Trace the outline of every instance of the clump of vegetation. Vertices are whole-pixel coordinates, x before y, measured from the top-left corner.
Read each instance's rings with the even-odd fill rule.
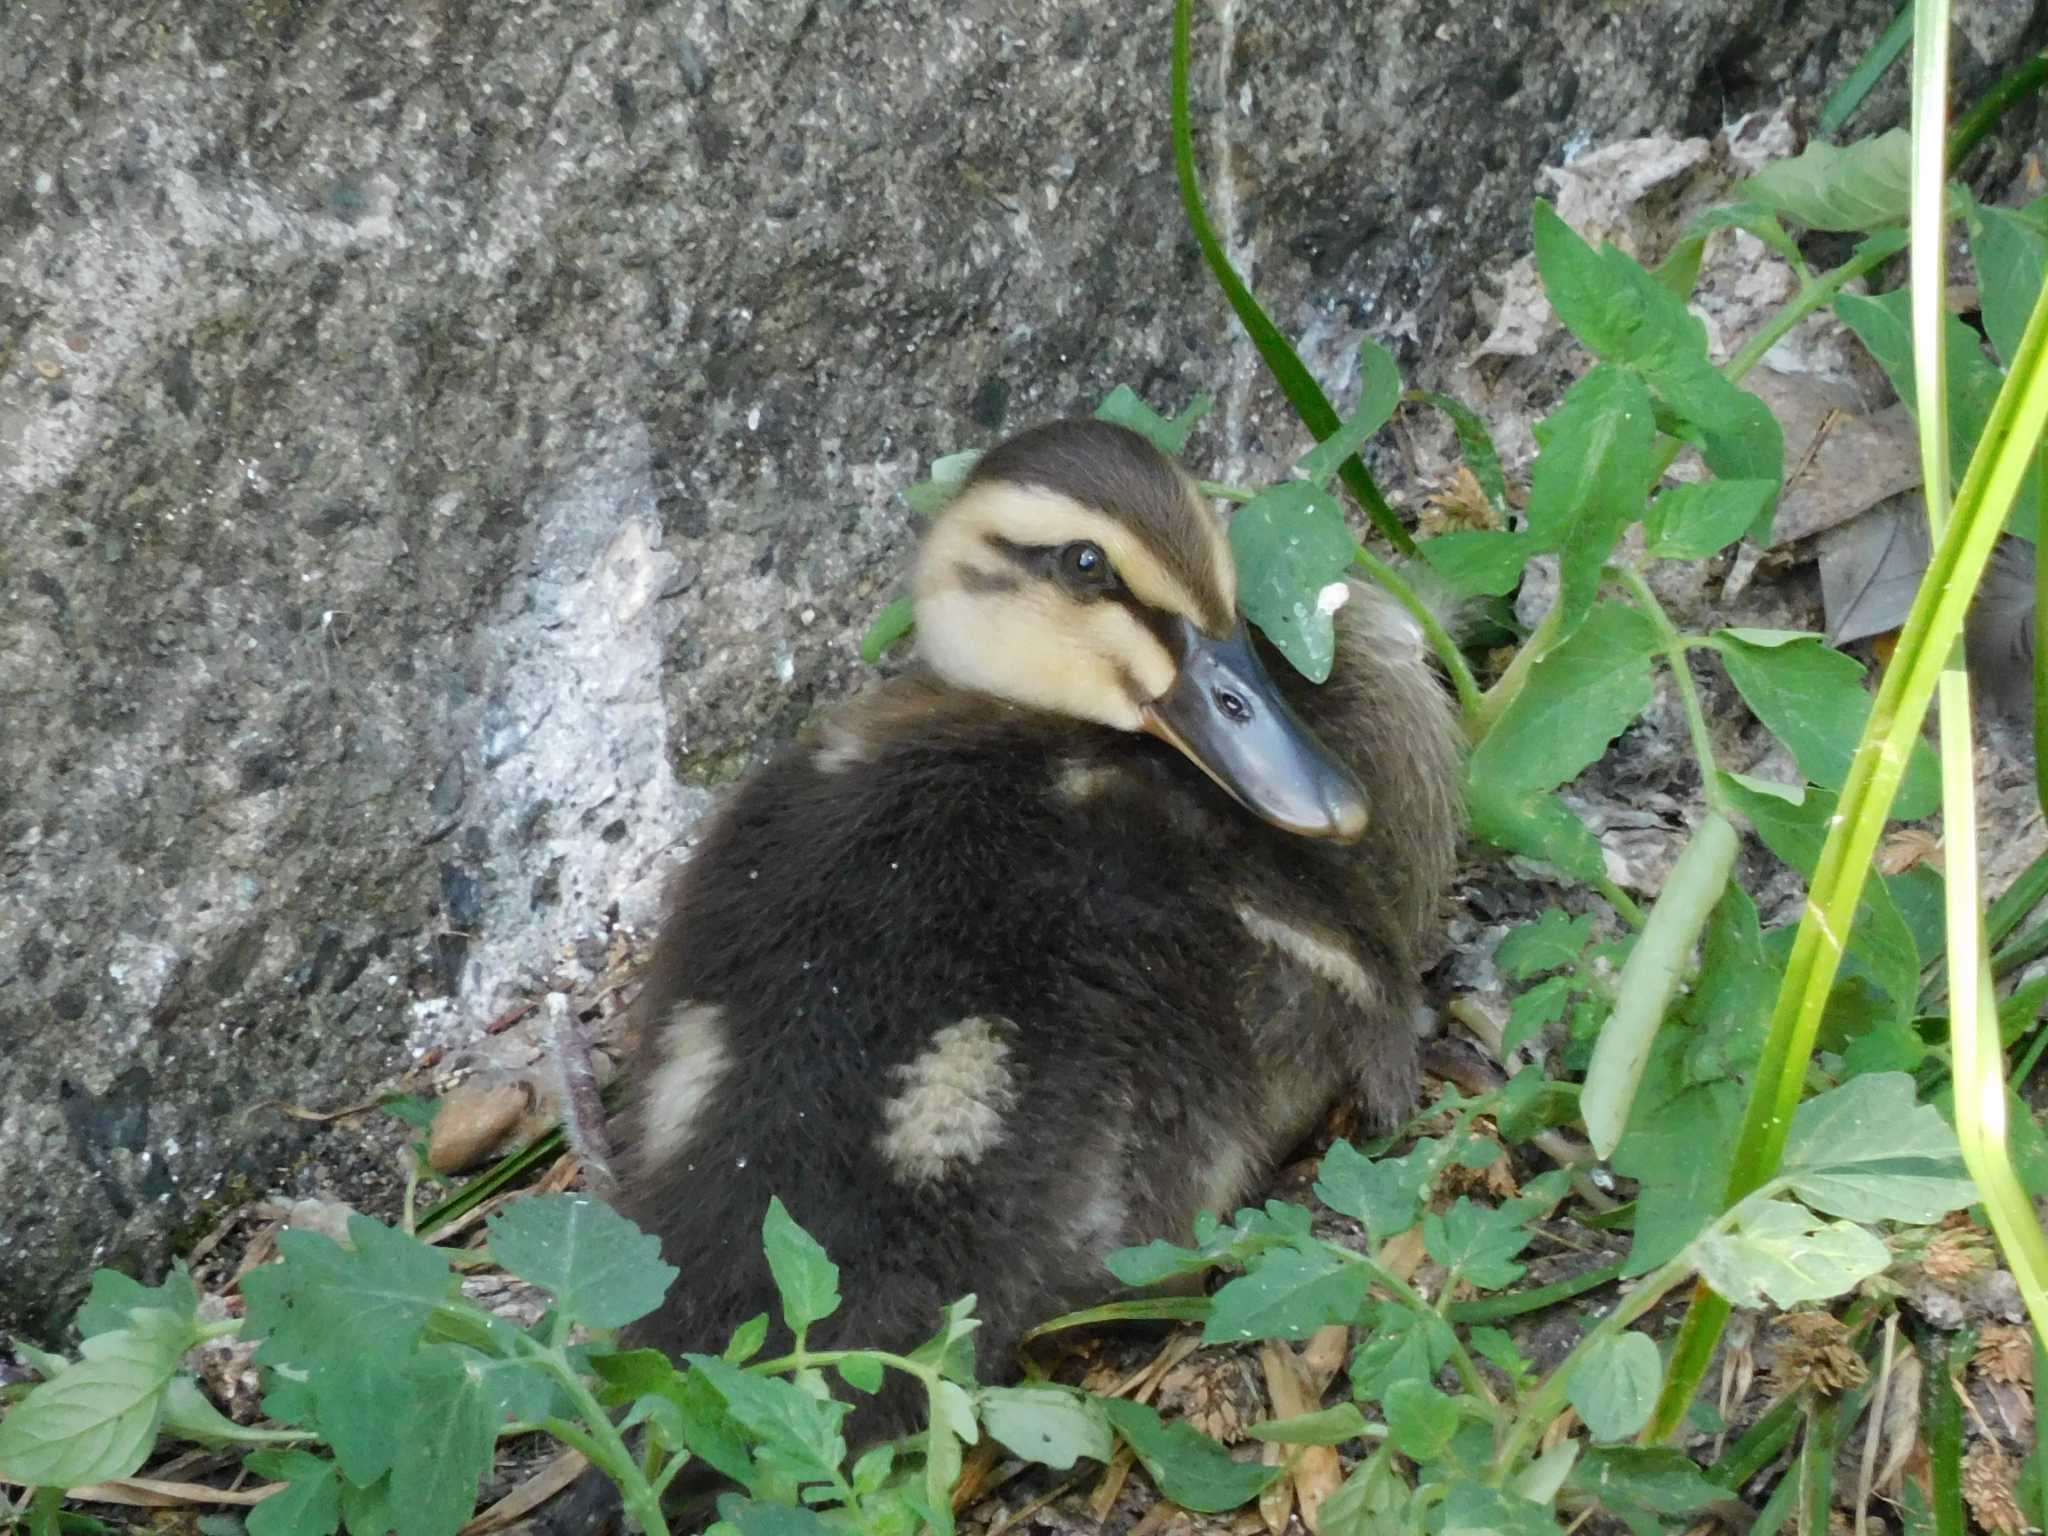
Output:
[[[741,1536],[949,1531],[963,1448],[984,1440],[1060,1469],[1128,1449],[1168,1498],[1191,1510],[1228,1511],[1262,1495],[1297,1459],[1347,1446],[1351,1468],[1304,1516],[1325,1536],[1392,1530],[1546,1532],[1596,1506],[1643,1532],[1687,1527],[1792,1450],[1763,1521],[1826,1525],[1836,1452],[1863,1411],[1902,1263],[1931,1272],[1962,1252],[1952,1212],[1982,1208],[2039,1332],[2048,1326],[2048,1249],[2031,1202],[2048,1194],[2048,1144],[2011,1090],[2042,1053],[2048,982],[1996,990],[2048,948],[2048,926],[2021,928],[2048,891],[2048,861],[1988,905],[1977,892],[1968,680],[1952,660],[1969,600],[1999,535],[2038,536],[2039,445],[2048,411],[2048,203],[1997,209],[1946,183],[1981,113],[1943,140],[1946,7],[1919,5],[1915,131],[1809,151],[1752,179],[1651,269],[1535,209],[1535,260],[1556,314],[1596,361],[1541,426],[1525,504],[1516,507],[1483,423],[1457,402],[1404,389],[1391,354],[1367,342],[1360,402],[1340,416],[1228,262],[1200,204],[1187,102],[1191,0],[1177,6],[1174,143],[1191,225],[1226,295],[1318,443],[1278,486],[1208,488],[1241,504],[1230,529],[1247,613],[1307,677],[1328,675],[1333,637],[1323,590],[1358,569],[1410,606],[1454,681],[1471,744],[1467,789],[1476,834],[1605,900],[1606,913],[1548,911],[1503,942],[1495,964],[1517,990],[1499,1054],[1548,1045],[1495,1093],[1448,1093],[1397,1140],[1329,1149],[1311,1208],[1278,1200],[1110,1260],[1134,1288],[1215,1273],[1214,1293],[1092,1312],[1198,1321],[1209,1343],[1304,1340],[1332,1327],[1361,1330],[1338,1400],[1249,1428],[1278,1454],[1247,1463],[1185,1423],[1043,1380],[1001,1389],[976,1383],[972,1297],[954,1304],[911,1355],[808,1348],[808,1331],[838,1307],[836,1267],[777,1202],[762,1232],[795,1348],[765,1360],[766,1317],[744,1326],[723,1355],[673,1361],[611,1342],[676,1280],[647,1237],[590,1199],[528,1198],[492,1218],[488,1257],[553,1298],[539,1324],[521,1329],[466,1299],[447,1255],[359,1216],[347,1242],[287,1233],[280,1260],[244,1280],[245,1317],[207,1322],[182,1270],[154,1289],[103,1271],[78,1319],[77,1358],[22,1350],[41,1377],[0,1419],[0,1479],[38,1489],[19,1516],[37,1533],[96,1527],[63,1507],[63,1493],[134,1474],[161,1439],[255,1447],[248,1469],[283,1486],[247,1515],[252,1536],[448,1536],[465,1522],[500,1439],[542,1433],[579,1450],[616,1483],[640,1527],[663,1532],[662,1493],[694,1459],[731,1480],[719,1516]],[[1873,698],[1861,663],[1812,635],[1735,628],[1683,633],[1654,595],[1651,563],[1701,560],[1767,532],[1786,472],[1779,427],[1741,379],[1796,324],[1831,308],[1881,363],[1918,418],[1933,541],[1930,569]],[[1685,847],[1647,912],[1610,880],[1598,840],[1560,796],[1652,703],[1661,673],[1680,702],[1702,790]],[[1808,1309],[1847,1299],[1773,1409],[1706,1466],[1668,1445],[1690,1417],[1730,1308]],[[1373,484],[1357,452],[1401,408],[1446,411],[1493,525],[1414,541]],[[1592,1218],[1630,1233],[1626,1260],[1556,1284],[1519,1288],[1537,1225],[1587,1201],[1583,1163],[1471,1193],[1515,1149],[1568,1125],[1635,1193]],[[1742,228],[1793,266],[1796,296],[1723,366],[1687,305],[1709,238]],[[1402,557],[1465,598],[1509,595],[1539,559],[1556,566],[1556,598],[1489,683],[1409,588]],[[1799,782],[1771,783],[1720,765],[1694,667],[1713,665],[1797,764]],[[270,1430],[230,1423],[180,1368],[192,1346],[234,1332],[258,1342]],[[1934,1529],[1959,1530],[1964,1467],[1949,1344],[1923,1336]],[[1632,1281],[1557,1366],[1540,1372],[1499,1324],[1621,1280]],[[929,1427],[898,1445],[849,1446],[845,1416],[894,1371],[923,1389]],[[1808,885],[1799,921],[1771,929],[1736,875],[1745,828]],[[1944,233],[1959,215],[1973,237],[1986,337],[1940,312]],[[1874,871],[1887,823],[1943,812],[1946,870]],[[1165,419],[1122,389],[1101,410],[1179,454],[1207,403]],[[1844,262],[1815,272],[1794,229],[1860,236]],[[1910,248],[1913,283],[1871,299],[1848,291]],[[938,506],[973,458],[944,457],[911,505]],[[909,629],[908,608],[891,607],[865,642],[876,658]],[[1683,1293],[1690,1306],[1667,1348],[1645,1327]],[[1339,499],[1346,490],[1392,549],[1368,551]],[[1404,1252],[1442,1271],[1432,1296],[1412,1284]],[[1667,485],[1666,471],[1690,447],[1705,477]],[[1938,754],[1920,736],[1934,693],[1943,694]],[[2035,690],[2048,706],[2048,647],[2037,640]]]

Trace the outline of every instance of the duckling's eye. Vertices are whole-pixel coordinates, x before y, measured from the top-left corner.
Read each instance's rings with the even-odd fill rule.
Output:
[[[1096,543],[1082,541],[1067,544],[1058,552],[1058,565],[1062,575],[1075,585],[1084,587],[1105,588],[1115,584],[1115,574],[1108,558]]]

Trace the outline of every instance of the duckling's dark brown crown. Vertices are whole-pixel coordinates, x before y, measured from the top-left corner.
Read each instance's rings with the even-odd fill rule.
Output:
[[[1000,483],[1045,490],[1101,512],[1132,528],[1150,552],[1203,608],[1198,619],[1212,632],[1227,632],[1234,622],[1232,596],[1219,587],[1215,564],[1217,540],[1214,516],[1194,498],[1189,478],[1140,434],[1115,423],[1072,417],[1029,429],[986,453],[975,466],[962,489]]]

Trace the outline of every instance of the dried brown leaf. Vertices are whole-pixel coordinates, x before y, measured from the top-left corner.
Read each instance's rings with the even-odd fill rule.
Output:
[[[2001,1536],[2019,1536],[2028,1524],[2016,1498],[2017,1467],[1990,1441],[1981,1441],[1965,1458],[1963,1473],[1963,1495],[1979,1528]]]

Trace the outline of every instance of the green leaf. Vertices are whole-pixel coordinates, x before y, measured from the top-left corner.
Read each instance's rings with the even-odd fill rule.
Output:
[[[729,1508],[721,1505],[721,1515],[740,1536],[831,1536],[835,1528],[816,1512],[803,1506],[748,1499],[734,1499]]]
[[[1779,1174],[1791,1181],[1792,1192],[1809,1205],[1828,1214],[1858,1220],[1927,1224],[1980,1198],[1963,1162],[1955,1133],[1934,1107],[1916,1103],[1913,1079],[1903,1073],[1877,1073],[1856,1078],[1799,1106]]]
[[[1458,1427],[1458,1410],[1455,1401],[1426,1380],[1413,1379],[1392,1383],[1384,1394],[1383,1406],[1389,1434],[1397,1450],[1417,1463],[1429,1463],[1442,1457]]]
[[[1428,1177],[1428,1141],[1401,1158],[1367,1159],[1345,1140],[1334,1142],[1325,1157],[1314,1189],[1317,1197],[1325,1206],[1364,1223],[1374,1242],[1382,1242],[1414,1226],[1420,1215],[1420,1202]]]
[[[1469,1339],[1473,1350],[1508,1376],[1512,1382],[1520,1383],[1531,1378],[1534,1372],[1534,1363],[1521,1352],[1512,1335],[1501,1329],[1489,1326],[1475,1326],[1470,1330]]]
[[[1684,1249],[1722,1208],[1735,1139],[1743,1114],[1744,1094],[1737,1082],[1725,1080],[1673,1088],[1667,1093],[1639,1093],[1629,1129],[1612,1160],[1616,1172],[1639,1181],[1635,1235],[1625,1273],[1633,1277],[1655,1269]],[[1682,1043],[1675,1040],[1659,1046],[1673,1067],[1682,1055]]]
[[[1766,1297],[1782,1308],[1839,1296],[1887,1267],[1890,1255],[1883,1242],[1866,1230],[1848,1221],[1826,1222],[1788,1200],[1748,1202],[1733,1233],[1711,1234],[1694,1245],[1693,1254],[1702,1279],[1735,1306],[1757,1307]]]
[[[1863,687],[1864,669],[1854,658],[1826,646],[1818,636],[1784,638],[1738,629],[1717,630],[1711,638],[1737,688],[1754,714],[1790,749],[1807,779],[1837,792],[1845,782],[1872,703]],[[1891,811],[1893,819],[1912,820],[1931,814],[1940,804],[1939,770],[1924,742],[1917,742]]]
[[[1391,418],[1401,395],[1401,379],[1392,353],[1369,337],[1361,344],[1359,352],[1363,381],[1359,403],[1354,415],[1325,437],[1295,465],[1297,473],[1312,484],[1326,485],[1347,459],[1382,429]]]
[[[80,1360],[35,1388],[0,1423],[0,1480],[33,1486],[69,1488],[130,1476],[143,1465],[154,1445],[166,1389],[194,1335],[190,1321],[173,1311],[141,1306],[130,1310],[130,1326],[94,1334],[82,1342]]]
[[[1662,261],[1651,271],[1658,284],[1681,299],[1689,299],[1697,284],[1702,266],[1707,239],[1705,233],[1689,232],[1673,244]]]
[[[890,601],[877,616],[863,636],[859,649],[863,661],[870,665],[877,664],[887,652],[911,633],[915,626],[915,610],[913,600],[908,597],[900,597]]]
[[[1558,1536],[1559,1526],[1545,1507],[1469,1480],[1454,1482],[1441,1507],[1441,1523],[1435,1527],[1441,1536]]]
[[[1984,353],[1982,341],[1958,316],[1943,313],[1947,378],[1951,489],[1960,484],[2003,382],[2003,373]],[[1910,316],[1910,292],[1901,288],[1873,299],[1844,294],[1835,301],[1835,311],[1881,365],[1899,397],[1918,415]],[[2039,502],[2039,466],[2029,470],[2007,516],[2006,531],[2030,541],[2035,537]]]
[[[1505,521],[1509,510],[1507,486],[1498,455],[1483,418],[1455,398],[1436,391],[1415,391],[1409,398],[1436,408],[1449,418],[1458,439],[1465,463],[1485,494],[1497,517]]]
[[[1589,1449],[1567,1480],[1568,1487],[1609,1507],[1632,1506],[1665,1515],[1689,1515],[1726,1501],[1731,1490],[1711,1480],[1690,1457],[1677,1450],[1605,1447]]]
[[[980,1320],[974,1316],[976,1298],[970,1294],[944,1307],[939,1332],[910,1353],[909,1358],[919,1363],[934,1366],[944,1378],[971,1388],[976,1385],[973,1334],[980,1326]]]
[[[1895,129],[1840,147],[1816,139],[1798,156],[1772,164],[1733,189],[1739,195],[1809,228],[1834,232],[1864,232],[1903,222],[1908,217],[1910,182],[1910,137],[1904,129]]]
[[[1552,976],[1517,996],[1511,1004],[1509,1022],[1503,1036],[1501,1048],[1504,1056],[1511,1054],[1562,1017],[1570,995],[1571,979],[1565,976]]]
[[[340,1496],[342,1519],[351,1536],[387,1536],[397,1527],[397,1514],[393,1507],[390,1482],[388,1476],[367,1487],[353,1484],[342,1478]]]
[[[220,1412],[189,1375],[178,1374],[166,1386],[160,1432],[166,1436],[212,1448],[240,1442],[244,1437],[244,1430]]]
[[[398,1517],[398,1536],[453,1536],[474,1514],[481,1479],[491,1468],[495,1434],[490,1402],[479,1374],[470,1370],[455,1351],[444,1346],[425,1348],[409,1367],[398,1414],[401,1427],[400,1450],[391,1470],[392,1502]]]
[[[741,1439],[739,1427],[718,1389],[697,1371],[678,1371],[666,1355],[653,1349],[599,1353],[590,1360],[591,1368],[607,1385],[602,1399],[608,1407],[656,1396],[669,1405],[691,1452],[736,1483],[752,1487],[759,1473]]]
[[[308,1385],[316,1407],[315,1421],[349,1481],[362,1486],[375,1482],[394,1466],[402,1449],[405,1430],[404,1415],[394,1411],[393,1405],[404,1402],[407,1388],[407,1364],[376,1356],[368,1356],[349,1365],[333,1364],[313,1374]]]
[[[1350,1403],[1341,1403],[1333,1407],[1284,1419],[1265,1421],[1247,1426],[1244,1432],[1260,1442],[1299,1445],[1339,1445],[1365,1436],[1368,1432],[1367,1422],[1357,1407]]]
[[[735,1330],[722,1354],[722,1358],[735,1365],[743,1364],[758,1354],[765,1344],[770,1324],[769,1315],[763,1311],[738,1326]]]
[[[1596,607],[1576,632],[1533,666],[1519,695],[1473,753],[1470,779],[1497,791],[1526,793],[1547,790],[1567,782],[1604,754],[1609,744],[1646,709],[1654,693],[1651,662],[1656,640],[1649,620],[1633,608],[1617,602]]]
[[[1738,539],[1767,512],[1779,488],[1775,482],[1760,479],[1744,480],[1715,479],[1667,489],[1654,500],[1645,521],[1647,551],[1655,557],[1680,560],[1700,560],[1713,555]]]
[[[1971,223],[1985,329],[2000,356],[2009,368],[2048,271],[2048,227],[2044,227],[2044,210],[2048,210],[2048,200],[2041,200],[2020,211],[1984,204],[1972,204]]]
[[[1609,244],[1596,252],[1540,201],[1535,214],[1536,255],[1548,296],[1563,322],[1602,360],[1634,370],[1672,411],[1695,427],[1703,460],[1723,479],[1762,479],[1778,484],[1784,475],[1782,431],[1761,400],[1732,384],[1708,358],[1704,324],[1690,312],[1682,298],[1669,291],[1631,257]],[[1647,479],[1630,485],[1638,504],[1649,488]],[[1752,533],[1762,541],[1767,520],[1760,518]],[[1531,525],[1537,524],[1535,492],[1532,486]]]
[[[1515,590],[1529,559],[1543,548],[1525,533],[1496,530],[1451,531],[1421,541],[1418,548],[1423,559],[1458,598],[1467,599],[1482,596],[1497,596]]]
[[[960,1476],[963,1459],[960,1439],[935,1420],[924,1438],[925,1460],[922,1510],[937,1536],[952,1536],[954,1524],[950,1495]]]
[[[1369,1308],[1367,1340],[1355,1353],[1349,1370],[1356,1395],[1362,1402],[1377,1402],[1399,1380],[1431,1380],[1453,1354],[1456,1340],[1447,1323],[1431,1311],[1417,1311],[1395,1302],[1384,1302]]]
[[[840,1303],[838,1287],[839,1271],[820,1244],[791,1217],[779,1198],[771,1197],[763,1228],[764,1250],[783,1303],[785,1321],[795,1333],[835,1313]]]
[[[1571,634],[1592,610],[1606,563],[1627,526],[1643,516],[1654,467],[1652,459],[1656,430],[1651,399],[1635,373],[1604,364],[1595,368],[1570,389],[1560,407],[1534,429],[1540,449],[1533,471],[1526,520],[1528,536],[1540,547],[1558,551],[1561,563],[1561,634]]]
[[[1212,1343],[1307,1338],[1325,1325],[1354,1321],[1371,1287],[1371,1274],[1364,1266],[1343,1261],[1326,1245],[1306,1250],[1282,1249],[1260,1256],[1244,1274],[1222,1287],[1212,1298],[1213,1308],[1204,1328],[1204,1341]]]
[[[980,450],[969,450],[947,455],[933,462],[931,479],[905,489],[903,493],[906,502],[915,514],[926,516],[936,515],[954,498],[981,456]]]
[[[1432,1258],[1482,1290],[1496,1290],[1511,1284],[1525,1274],[1525,1266],[1512,1261],[1527,1245],[1531,1237],[1514,1215],[1476,1204],[1462,1195],[1445,1214],[1428,1213],[1424,1221],[1425,1248]]]
[[[511,1204],[488,1220],[491,1256],[503,1267],[554,1296],[559,1310],[573,1322],[600,1329],[619,1328],[655,1310],[679,1272],[660,1259],[660,1241],[599,1201],[583,1196],[565,1194],[527,1197]]]
[[[1662,1382],[1662,1363],[1654,1340],[1642,1332],[1625,1331],[1589,1341],[1566,1382],[1567,1396],[1595,1441],[1616,1441],[1634,1436],[1648,1421]]]
[[[1501,941],[1494,954],[1495,967],[1510,981],[1526,981],[1539,975],[1575,966],[1592,937],[1593,919],[1590,913],[1574,916],[1557,907],[1546,908],[1534,922],[1512,929]]]
[[[850,1386],[868,1395],[872,1395],[880,1391],[885,1377],[885,1369],[881,1362],[868,1355],[851,1355],[838,1362],[837,1370]]]
[[[845,1403],[819,1400],[788,1380],[745,1372],[711,1356],[687,1355],[689,1364],[723,1399],[733,1419],[760,1442],[762,1454],[801,1480],[831,1480],[845,1458],[846,1448],[840,1425],[849,1409]]]
[[[1209,414],[1213,403],[1207,395],[1196,396],[1179,415],[1169,420],[1150,409],[1129,386],[1119,384],[1094,412],[1096,419],[1118,423],[1139,433],[1168,457],[1178,457],[1195,425]]]
[[[1110,1425],[1101,1399],[1053,1384],[1032,1384],[1014,1387],[980,1389],[977,1401],[981,1422],[991,1438],[1024,1459],[1062,1470],[1072,1467],[1079,1457],[1107,1463],[1114,1449]]]
[[[1150,1407],[1126,1400],[1109,1400],[1103,1404],[1111,1423],[1129,1445],[1163,1494],[1175,1503],[1198,1513],[1227,1513],[1256,1498],[1284,1469],[1234,1461],[1221,1445],[1180,1420],[1166,1425]]]
[[[1229,536],[1238,572],[1240,605],[1245,613],[1302,674],[1318,684],[1328,678],[1334,654],[1334,610],[1323,603],[1321,594],[1348,573],[1358,546],[1335,496],[1306,482],[1296,480],[1269,488],[1240,509],[1230,523]]]
[[[1513,792],[1492,781],[1469,776],[1468,759],[1467,808],[1472,834],[1495,846],[1549,864],[1562,873],[1585,883],[1596,883],[1607,877],[1601,848],[1585,825],[1553,795],[1540,792]]]
[[[247,1519],[248,1536],[332,1536],[341,1520],[341,1485],[335,1463],[301,1450],[261,1451],[247,1459],[248,1469],[267,1479],[286,1483],[286,1488],[253,1507]]]
[[[883,1485],[893,1467],[896,1447],[886,1442],[864,1453],[856,1462],[851,1471],[849,1479],[857,1492],[864,1495],[872,1493]]]
[[[347,1366],[362,1358],[400,1359],[411,1354],[435,1308],[455,1294],[457,1281],[441,1251],[356,1213],[349,1218],[350,1249],[316,1232],[285,1231],[277,1242],[284,1261],[254,1270],[241,1283],[249,1314],[243,1337],[263,1340],[254,1358],[259,1364],[313,1369],[332,1361]]]
[[[190,1324],[196,1317],[198,1290],[181,1261],[158,1287],[148,1287],[120,1272],[102,1268],[93,1273],[88,1298],[77,1314],[76,1323],[82,1338],[131,1327],[131,1313],[138,1308],[168,1313]]]

